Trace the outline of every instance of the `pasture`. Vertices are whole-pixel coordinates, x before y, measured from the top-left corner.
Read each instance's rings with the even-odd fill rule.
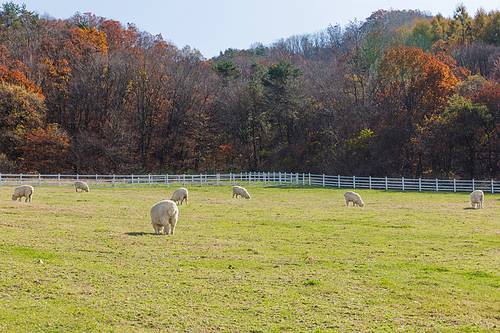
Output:
[[[470,209],[468,193],[354,190],[363,197],[364,207],[346,207],[343,194],[347,189],[294,186],[279,187],[246,186],[252,199],[232,199],[232,187],[189,187],[189,205],[179,205],[179,219],[175,236],[154,235],[148,211],[158,201],[170,198],[175,188],[91,188],[89,193],[76,193],[74,188],[36,187],[32,203],[11,201],[13,187],[2,186],[0,193],[0,332],[429,332],[494,332],[500,329],[500,195],[485,193],[485,209]]]

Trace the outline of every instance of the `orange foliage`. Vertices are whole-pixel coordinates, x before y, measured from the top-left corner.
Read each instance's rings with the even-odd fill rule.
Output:
[[[27,171],[36,171],[40,173],[44,173],[67,172],[67,149],[69,145],[69,139],[66,133],[60,129],[54,124],[48,124],[45,129],[40,127],[25,135],[23,150],[23,169]]]
[[[4,82],[20,86],[29,91],[37,93],[41,92],[40,88],[35,86],[34,82],[28,80],[23,72],[27,71],[27,69],[20,61],[11,59],[11,57],[4,45],[0,45],[0,82]]]
[[[395,49],[389,50],[383,57],[380,66],[379,74],[381,81],[385,83],[388,90],[386,96],[403,96],[407,100],[411,100],[411,105],[407,103],[407,108],[415,109],[420,108],[432,113],[444,107],[451,93],[453,88],[459,81],[455,76],[448,65],[435,56],[424,52],[419,48],[401,46]]]
[[[98,51],[105,53],[109,50],[106,41],[106,34],[102,31],[100,31],[95,28],[81,28],[77,27],[77,28],[73,30],[73,33],[83,40],[86,41],[95,46]]]

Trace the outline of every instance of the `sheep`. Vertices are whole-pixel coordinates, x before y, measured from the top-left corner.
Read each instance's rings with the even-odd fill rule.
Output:
[[[238,186],[234,186],[233,189],[233,198],[236,196],[237,199],[239,194],[240,197],[244,197],[246,199],[250,199],[250,196],[248,192],[245,188]]]
[[[173,235],[178,219],[178,208],[175,202],[171,200],[163,200],[154,205],[151,209],[150,214],[153,227],[156,235],[160,233]]]
[[[31,202],[32,197],[34,193],[34,189],[32,186],[28,185],[23,185],[16,188],[13,195],[12,196],[12,200],[17,200],[21,201],[21,199],[24,195],[25,199],[26,197],[25,202]]]
[[[179,205],[182,205],[182,203],[185,199],[186,204],[188,204],[188,190],[185,188],[180,188],[173,192],[173,194],[171,200],[175,202]]]
[[[359,205],[357,206],[362,207],[364,206],[364,203],[361,198],[359,194],[356,193],[351,191],[348,191],[344,193],[344,196],[346,201],[346,205],[349,206],[349,202],[353,202],[353,206]]]
[[[483,191],[479,190],[474,190],[470,195],[470,203],[472,207],[472,208],[476,208],[480,209],[483,207],[484,199],[484,195]]]
[[[81,189],[81,192],[86,191],[84,192],[89,192],[89,188],[87,184],[85,182],[79,181],[75,181],[74,185],[75,187],[76,192],[78,192],[78,189]]]

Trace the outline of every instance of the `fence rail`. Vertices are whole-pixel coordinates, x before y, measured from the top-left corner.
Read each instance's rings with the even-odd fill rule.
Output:
[[[0,174],[0,186],[16,186],[25,184],[36,186],[74,186],[74,182],[78,180],[86,182],[90,187],[154,187],[163,186],[168,187],[195,186],[260,185],[302,185],[345,188],[357,188],[410,191],[440,191],[469,192],[480,189],[486,192],[495,193],[500,192],[500,182],[493,180],[459,180],[391,178],[345,176],[319,175],[315,174],[274,172],[271,173],[208,174],[190,175],[65,175],[4,174]]]

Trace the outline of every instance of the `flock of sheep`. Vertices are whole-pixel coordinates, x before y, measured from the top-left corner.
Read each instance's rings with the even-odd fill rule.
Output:
[[[150,213],[153,228],[156,234],[160,233],[173,235],[178,219],[178,209],[177,205],[182,205],[183,201],[188,205],[188,190],[185,188],[180,188],[173,192],[171,200],[164,200],[159,202],[152,207]],[[31,202],[34,192],[34,188],[29,185],[23,185],[16,188],[12,196],[12,200],[17,200],[21,201],[21,197],[25,197],[25,202]],[[473,208],[482,208],[484,201],[484,193],[480,190],[475,190],[470,195],[470,203]],[[353,206],[363,207],[364,205],[360,195],[352,191],[348,191],[344,193],[347,207],[351,201]],[[250,199],[250,195],[245,188],[238,186],[233,186],[233,198],[240,196],[246,199]],[[77,181],[74,184],[76,192],[79,190],[89,192],[89,187],[85,182]]]

